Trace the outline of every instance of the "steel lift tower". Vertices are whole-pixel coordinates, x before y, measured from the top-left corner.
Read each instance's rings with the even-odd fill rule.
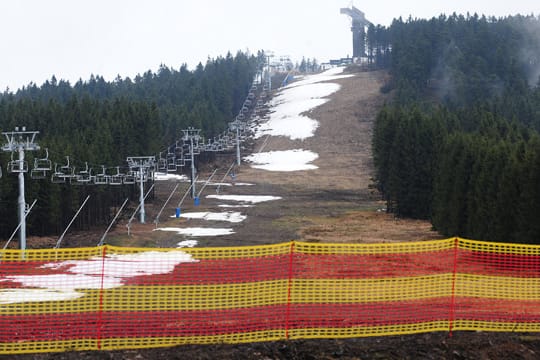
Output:
[[[366,39],[366,35],[365,28],[372,24],[365,17],[365,13],[358,9],[353,6],[350,8],[341,8],[340,13],[350,16],[352,20],[351,30],[353,34],[353,58],[366,57],[365,45]]]
[[[26,224],[27,206],[25,200],[25,194],[24,173],[28,172],[28,165],[25,160],[25,151],[33,151],[41,149],[35,141],[35,137],[40,132],[36,131],[26,131],[25,126],[20,129],[16,127],[14,132],[1,132],[6,138],[7,144],[1,147],[3,151],[12,153],[12,159],[8,165],[8,172],[14,173],[18,174],[19,187],[18,208],[19,232],[20,250],[26,250]],[[13,160],[13,154],[18,152],[18,160]]]
[[[140,223],[143,224],[145,223],[144,194],[144,184],[148,177],[148,172],[154,169],[155,165],[155,156],[140,156],[138,157],[127,157],[127,162],[130,169],[135,175],[137,180],[139,181],[140,193],[139,199],[140,203]]]

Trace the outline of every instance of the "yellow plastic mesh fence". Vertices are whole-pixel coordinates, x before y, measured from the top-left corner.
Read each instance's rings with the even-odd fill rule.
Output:
[[[506,331],[540,331],[540,246],[490,243],[454,238],[444,240],[394,244],[320,244],[293,242],[273,245],[217,248],[171,249],[125,248],[107,246],[92,248],[37,250],[0,250],[0,354],[99,349],[106,350],[168,346],[183,344],[236,343],[304,338],[340,338],[461,330]]]

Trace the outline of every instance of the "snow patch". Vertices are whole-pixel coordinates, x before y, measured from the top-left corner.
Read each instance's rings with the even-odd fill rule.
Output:
[[[233,229],[229,228],[208,228],[194,227],[184,228],[169,227],[165,228],[159,228],[154,230],[163,231],[168,231],[175,232],[179,235],[184,235],[197,237],[200,236],[215,236],[235,234],[234,233]]]
[[[109,289],[122,286],[126,280],[132,277],[167,273],[172,272],[175,266],[187,262],[198,262],[191,255],[180,251],[150,251],[133,254],[111,254],[105,256],[105,273],[102,277],[103,263],[103,257],[96,257],[86,260],[70,260],[42,265],[40,269],[52,269],[66,272],[61,274],[27,275],[18,275],[1,277],[0,281],[7,281],[19,283],[32,289],[17,288],[0,290],[0,304],[26,302],[59,301],[71,300],[84,296],[84,292],[76,291],[82,289],[98,289],[102,288]]]
[[[182,248],[187,247],[191,248],[196,246],[198,243],[198,241],[196,240],[183,240],[185,241],[180,241],[177,245],[178,248]]]
[[[166,173],[156,172],[154,174],[154,180],[159,181],[173,180],[186,181],[188,180],[187,176],[183,175]]]
[[[289,84],[284,88],[289,88],[307,85],[320,82],[331,81],[356,76],[353,74],[342,74],[346,67],[336,67],[327,70],[321,73],[307,76],[304,76],[301,80],[293,82]]]
[[[233,223],[237,223],[241,222],[247,218],[247,216],[243,215],[239,212],[223,212],[219,213],[211,212],[192,212],[188,213],[183,213],[179,216],[188,219],[198,219],[214,221],[225,221]],[[176,217],[174,215],[170,217]]]
[[[259,138],[266,135],[277,136],[285,136],[294,140],[297,139],[303,140],[309,137],[313,136],[318,126],[318,121],[301,114],[303,114],[327,102],[327,97],[340,89],[340,85],[333,83],[318,83],[321,81],[333,80],[336,76],[326,75],[322,75],[326,73],[317,75],[307,76],[306,79],[292,84],[282,89],[274,98],[270,106],[270,114],[267,121],[258,126],[256,130],[255,138]]]
[[[310,163],[318,158],[318,154],[307,150],[295,149],[296,150],[276,151],[266,152],[250,155],[244,158],[247,161],[255,164],[250,167],[271,171],[291,172],[294,171],[318,169],[318,167]]]
[[[207,195],[207,198],[212,198],[220,200],[230,201],[245,202],[252,203],[252,204],[281,199],[281,197],[277,196],[254,195]]]

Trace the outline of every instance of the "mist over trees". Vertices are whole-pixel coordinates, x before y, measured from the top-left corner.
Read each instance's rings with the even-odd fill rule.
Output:
[[[156,155],[182,136],[180,131],[191,126],[202,129],[201,135],[212,137],[222,132],[239,111],[251,85],[258,66],[264,58],[262,53],[254,55],[239,52],[235,54],[208,60],[205,65],[199,64],[192,72],[183,64],[178,70],[162,65],[156,73],[149,71],[132,79],[118,77],[109,83],[100,76],[93,76],[87,81],[81,80],[74,84],[53,77],[40,86],[31,84],[13,93],[5,92],[0,95],[0,131],[11,131],[17,126],[40,132],[36,140],[42,149],[48,148],[50,160],[64,166],[69,155],[71,164],[79,170],[84,169],[86,163],[96,171],[102,166],[111,167],[126,165],[126,156],[149,156]],[[88,193],[92,198],[76,221],[75,228],[84,229],[93,225],[108,223],[114,215],[114,211],[127,196],[135,196],[133,187],[83,186],[50,183],[50,174],[47,179],[26,181],[26,198],[28,202],[38,201],[27,221],[29,235],[60,234]],[[9,153],[0,152],[0,162],[4,175],[0,180],[0,238],[8,238],[18,223],[16,207],[18,194],[17,177],[6,173],[6,165],[11,159]],[[45,151],[25,153],[31,168],[34,157],[45,157]]]
[[[540,211],[540,18],[532,16],[516,16],[498,19],[475,15],[453,15],[424,20],[395,20],[390,27],[372,27],[368,32],[368,49],[371,66],[390,69],[391,79],[382,91],[392,91],[393,99],[378,115],[374,131],[373,146],[377,185],[384,195],[389,210],[399,216],[430,219],[435,229],[446,235],[507,242],[540,243],[540,223],[537,218]]]

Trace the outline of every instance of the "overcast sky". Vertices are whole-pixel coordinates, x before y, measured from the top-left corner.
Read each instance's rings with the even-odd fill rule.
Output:
[[[499,16],[522,14],[540,14],[540,0],[377,0],[373,1],[327,0],[108,0],[0,0],[0,92],[9,87],[12,91],[31,82],[40,85],[54,74],[57,78],[74,82],[81,78],[85,81],[92,74],[101,75],[112,81],[117,75],[133,77],[148,70],[156,71],[161,63],[177,70],[183,62],[191,69],[199,62],[205,63],[208,57],[224,56],[230,50],[233,54],[238,50],[271,50],[277,55],[289,55],[295,62],[305,56],[322,62],[352,54],[352,40],[349,18],[339,12],[339,8],[353,5],[366,13],[367,19],[376,24],[387,25],[396,17],[430,18],[443,13],[474,13]]]

